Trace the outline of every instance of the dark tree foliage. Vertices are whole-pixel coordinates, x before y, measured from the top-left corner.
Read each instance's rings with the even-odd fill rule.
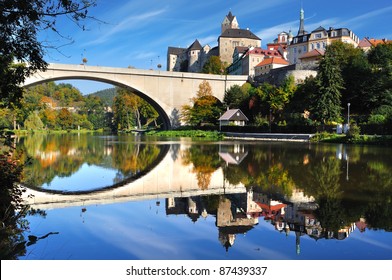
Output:
[[[382,106],[392,106],[392,44],[391,43],[387,44],[378,44],[375,48],[371,49],[368,55],[368,59],[373,68],[372,74],[372,86],[370,91],[368,95],[367,95],[369,106],[371,110],[376,110]]]
[[[240,108],[244,101],[244,100],[248,98],[248,94],[243,92],[242,88],[238,85],[233,85],[227,90],[226,90],[223,101],[224,101],[225,105],[230,108]]]
[[[204,65],[202,71],[203,73],[212,74],[224,74],[225,72],[225,66],[218,56],[211,56],[208,60]]]
[[[317,90],[313,96],[312,113],[314,118],[318,121],[324,124],[336,121],[340,121],[341,115],[341,93],[344,88],[340,65],[339,62],[339,55],[336,55],[332,48],[327,47],[325,54],[319,65],[319,71],[316,79],[317,81]]]
[[[37,70],[44,70],[47,64],[44,58],[45,49],[50,47],[55,48],[56,46],[50,45],[46,45],[38,40],[39,31],[50,30],[62,36],[57,28],[56,21],[60,16],[66,16],[80,27],[84,28],[82,24],[83,20],[90,18],[88,14],[88,8],[95,6],[95,1],[77,0],[35,0],[27,1],[3,0],[0,3],[0,97],[3,105],[7,105],[12,102],[17,102],[22,95],[22,91],[19,85],[24,82],[25,78]]]
[[[18,104],[23,92],[20,86],[28,76],[38,70],[44,70],[47,64],[44,58],[45,49],[54,46],[46,45],[38,40],[39,31],[50,30],[62,36],[57,28],[56,21],[60,16],[66,16],[81,28],[83,20],[89,18],[87,10],[95,5],[95,1],[75,0],[2,0],[0,4],[0,107],[14,106]],[[1,143],[0,166],[0,253],[1,259],[16,259],[25,253],[25,248],[40,239],[34,236],[31,237],[33,242],[25,242],[22,232],[29,227],[24,218],[28,211],[28,207],[24,203],[22,196],[23,190],[17,185],[20,181],[23,167],[14,153],[14,148],[11,143]],[[1,139],[4,133],[0,132]]]

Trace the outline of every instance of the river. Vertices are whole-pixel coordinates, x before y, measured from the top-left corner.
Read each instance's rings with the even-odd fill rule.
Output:
[[[16,139],[17,148],[28,163],[24,170],[24,184],[27,188],[26,199],[33,209],[39,209],[39,215],[28,216],[29,229],[24,233],[27,243],[26,254],[19,259],[32,260],[168,260],[172,259],[207,260],[258,260],[341,260],[383,260],[392,258],[392,149],[388,147],[233,140],[214,141],[179,138],[169,139],[128,135],[73,134],[49,135],[36,134]]]

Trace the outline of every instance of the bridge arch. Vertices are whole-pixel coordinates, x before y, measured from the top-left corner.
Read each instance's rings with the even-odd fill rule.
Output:
[[[103,78],[91,77],[79,76],[75,75],[75,76],[60,77],[50,78],[42,80],[29,84],[25,84],[24,87],[28,87],[33,86],[47,82],[57,81],[61,80],[85,80],[92,81],[101,82],[115,86],[131,90],[134,93],[148,102],[159,114],[162,119],[163,123],[163,128],[168,130],[171,126],[171,121],[167,115],[165,111],[155,100],[151,99],[148,95],[133,87],[126,84],[108,79]]]
[[[77,79],[97,81],[131,89],[148,102],[156,109],[162,118],[166,129],[180,125],[179,117],[179,113],[183,105],[190,104],[192,98],[196,96],[200,84],[204,81],[209,82],[214,96],[222,101],[224,96],[225,91],[233,85],[242,85],[248,80],[248,76],[235,76],[174,72],[124,68],[118,68],[82,65],[50,64],[45,71],[38,72],[27,78],[23,86],[26,87],[49,81]]]

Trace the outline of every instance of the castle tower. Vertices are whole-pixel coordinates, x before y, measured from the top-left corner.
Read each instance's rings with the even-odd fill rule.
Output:
[[[188,72],[200,72],[201,69],[200,60],[199,61],[201,50],[202,52],[202,47],[199,41],[196,39],[192,45],[188,48]]]
[[[222,34],[228,29],[239,29],[239,25],[235,16],[232,15],[231,10],[228,15],[226,15],[221,25],[221,34]]]

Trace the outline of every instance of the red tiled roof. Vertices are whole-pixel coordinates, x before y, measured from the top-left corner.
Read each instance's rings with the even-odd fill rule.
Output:
[[[303,55],[299,57],[300,59],[305,58],[315,57],[319,56],[323,56],[325,52],[322,50],[315,49],[309,52],[304,53]]]
[[[373,46],[374,47],[380,44],[384,44],[391,43],[391,41],[384,38],[385,39],[380,39],[368,38],[366,37],[360,41],[358,45],[358,46],[363,48],[364,47],[369,47]]]
[[[272,64],[276,64],[289,65],[289,62],[280,57],[270,57],[265,59],[256,66],[262,66]]]

